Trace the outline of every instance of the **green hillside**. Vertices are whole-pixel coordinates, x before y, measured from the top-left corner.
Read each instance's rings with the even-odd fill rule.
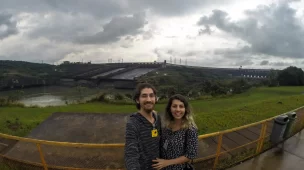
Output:
[[[278,87],[272,88],[264,87],[262,88],[254,88],[242,94],[239,94],[231,97],[219,98],[215,98],[208,100],[195,100],[191,102],[195,115],[196,121],[200,130],[200,134],[208,133],[235,127],[262,120],[294,109],[304,105],[304,87]],[[54,112],[83,112],[106,113],[131,113],[136,111],[135,105],[118,105],[103,103],[90,103],[64,106],[56,107],[36,108],[10,107],[2,107],[0,110],[0,132],[14,135],[23,136],[27,135],[30,131]],[[156,110],[160,112],[164,112],[165,104],[157,104]],[[19,128],[13,129],[8,127],[17,122]]]

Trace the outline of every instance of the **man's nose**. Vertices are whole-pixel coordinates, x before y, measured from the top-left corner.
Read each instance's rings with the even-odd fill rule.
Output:
[[[147,101],[151,101],[153,99],[149,96],[147,96]]]

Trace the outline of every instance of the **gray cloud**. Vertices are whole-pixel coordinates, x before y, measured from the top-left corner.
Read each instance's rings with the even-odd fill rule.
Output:
[[[154,54],[156,54],[157,58],[157,59],[161,58],[161,54],[158,50],[157,48],[153,50]]]
[[[52,40],[65,41],[72,41],[74,37],[78,36],[76,35],[81,35],[89,33],[94,32],[100,29],[101,26],[98,24],[98,20],[90,16],[81,14],[67,14],[59,12],[54,12],[50,14],[48,14],[48,17],[44,18],[44,16],[36,16],[32,18],[29,22],[36,23],[35,27],[32,27],[29,31],[29,37],[34,38],[45,37]]]
[[[221,48],[215,49],[213,53],[216,55],[220,55],[231,59],[246,58],[246,57],[251,56],[252,50],[252,48],[248,46],[243,46],[245,47],[238,48],[232,49],[234,48]]]
[[[73,13],[82,13],[91,14],[99,17],[106,18],[125,13],[129,12],[128,11],[128,9],[124,7],[123,3],[123,0],[110,1],[108,0],[84,0],[86,1],[80,0],[63,0],[65,1],[59,0],[46,0],[46,3],[51,6],[51,7],[57,11],[60,11],[68,13],[72,12]]]
[[[200,29],[198,33],[198,35],[207,34],[209,34],[210,36],[211,32],[213,32],[210,28],[210,26],[209,25],[205,25],[205,29]]]
[[[223,5],[228,4],[236,0],[226,0],[224,3],[223,0],[190,0],[186,1],[182,0],[117,0],[113,1],[109,0],[47,0],[8,0],[0,0],[0,10],[5,10],[19,12],[19,11],[30,12],[52,12],[54,11],[68,13],[83,13],[92,15],[97,17],[104,18],[109,18],[116,15],[135,13],[144,10],[149,9],[156,13],[160,15],[172,16],[173,15],[182,15],[194,10],[198,10],[202,7],[206,7],[212,5]]]
[[[175,56],[178,55],[176,51],[172,49],[163,48],[159,47],[161,48],[155,48],[153,51],[154,55],[157,56],[157,60],[160,61],[168,60],[166,61],[169,62],[170,62],[170,58],[172,63],[173,61]]]
[[[126,48],[130,48],[134,46],[131,45],[124,44],[119,47]]]
[[[84,48],[70,43],[55,43],[51,41],[44,38],[36,39],[31,39],[24,37],[20,34],[13,37],[5,39],[0,42],[0,59],[18,60],[34,62],[41,62],[42,60],[47,63],[52,63],[58,61],[64,57],[65,55],[79,51],[83,51]]]
[[[194,57],[207,56],[205,55],[209,56],[213,55],[213,51],[209,50],[204,51],[202,50],[192,50],[181,54],[181,56],[192,57]]]
[[[221,0],[191,0],[186,2],[182,0],[156,0],[152,1],[148,0],[117,0],[113,1],[105,0],[63,0],[21,0],[23,1],[15,0],[0,0],[0,11],[8,11],[16,16],[23,12],[29,13],[30,15],[34,14],[35,19],[29,23],[34,23],[29,29],[28,33],[31,38],[35,38],[44,37],[48,39],[59,41],[74,41],[87,44],[100,44],[117,41],[119,37],[125,34],[129,35],[134,35],[138,28],[141,28],[136,24],[141,24],[143,17],[133,17],[134,21],[131,21],[130,17],[118,17],[136,13],[147,10],[152,10],[155,15],[181,15],[193,10],[201,8],[202,6],[218,4],[222,3]],[[142,35],[142,40],[147,40],[152,38],[155,33],[152,29]],[[102,22],[112,19],[110,23],[104,25],[104,30],[100,32]],[[120,27],[126,24],[126,28]],[[235,0],[227,0],[231,2]],[[136,23],[136,18],[139,23]],[[134,26],[132,30],[132,23]],[[10,31],[14,31],[12,28]]]
[[[126,36],[124,40],[132,42],[135,41],[135,37],[128,35],[130,36]]]
[[[304,64],[304,62],[303,60],[301,64]]]
[[[265,60],[264,60],[259,64],[262,65],[268,65],[269,63],[269,61]]]
[[[273,21],[268,27],[266,14],[270,16],[269,21],[276,19],[278,7],[272,8],[259,8],[253,11],[246,11],[247,19],[236,21],[229,20],[228,14],[218,10],[218,14],[212,19],[208,16],[202,25],[201,34],[213,34],[214,25],[238,38],[247,42],[248,46],[240,45],[235,49],[231,48],[223,49],[216,49],[214,52],[197,46],[197,40],[203,37],[197,37],[197,32],[189,33],[185,45],[182,43],[178,46],[171,47],[166,45],[159,47],[154,40],[147,42],[151,48],[146,50],[137,48],[137,42],[140,46],[146,43],[137,41],[160,37],[167,38],[183,38],[179,36],[168,36],[162,32],[162,26],[158,25],[158,19],[170,19],[171,16],[177,17],[183,15],[194,14],[197,12],[205,12],[213,6],[224,6],[236,0],[191,0],[187,1],[179,0],[117,0],[113,1],[107,0],[19,0],[0,0],[0,13],[5,12],[10,14],[6,22],[5,26],[0,27],[0,34],[6,37],[14,34],[18,35],[8,38],[0,39],[0,59],[5,58],[20,60],[37,61],[42,60],[49,62],[58,61],[64,58],[70,60],[78,60],[85,57],[98,60],[95,56],[108,57],[120,57],[122,53],[129,52],[127,57],[135,59],[135,56],[149,56],[154,59],[157,55],[159,60],[167,60],[176,58],[179,63],[179,58],[188,59],[188,65],[192,60],[192,64],[211,65],[251,64],[255,60],[249,61],[245,59],[252,56],[257,53],[267,53],[260,49],[263,47],[269,51],[274,51],[266,45],[274,41],[270,40],[274,35],[279,34],[284,30],[287,37],[294,36],[293,30],[287,33],[284,29],[278,29],[277,33],[269,33],[266,31],[272,31],[279,27],[286,26],[286,30],[293,25],[284,20],[284,24],[278,24]],[[156,22],[147,25],[146,16],[138,13],[144,11]],[[285,14],[280,16],[282,18],[290,19],[290,15]],[[289,53],[296,53],[295,47],[292,47]],[[258,61],[267,60],[271,61],[271,59],[265,58],[258,58]],[[7,31],[7,25],[11,26],[10,32],[4,32],[3,30]],[[275,50],[279,49],[286,50],[286,48],[280,48],[275,46]],[[286,45],[292,45],[288,38]],[[222,45],[231,47],[231,43]],[[17,27],[22,34],[17,34]],[[193,25],[185,25],[185,28],[191,27]],[[291,9],[286,6],[287,12]],[[298,33],[297,38],[303,35]],[[261,37],[259,42],[255,39]],[[109,44],[118,41],[117,44]],[[216,20],[219,18],[225,18],[221,20]],[[156,51],[150,49],[158,48]],[[189,41],[191,45],[186,45]],[[251,30],[248,24],[252,26]],[[240,61],[235,64],[234,61]],[[298,43],[297,39],[293,40]],[[267,10],[272,11],[267,13]]]
[[[0,5],[1,3],[0,10],[1,11],[5,11],[18,12],[22,11],[27,12],[38,12],[45,11],[43,12],[50,10],[50,7],[47,3],[46,4],[47,0],[22,0],[24,1],[16,0],[9,0],[11,1],[4,0],[0,0]]]
[[[240,60],[232,64],[232,65],[237,66],[247,66],[252,65],[255,63],[251,61],[253,60],[247,59],[243,59],[245,60]]]
[[[131,17],[115,17],[108,23],[104,25],[103,30],[91,36],[87,36],[77,37],[76,42],[84,44],[99,44],[110,43],[119,40],[120,37],[128,35],[135,35],[143,32],[143,30],[141,30],[147,22],[145,19],[145,15],[142,14],[144,13],[139,13],[135,14]]]
[[[271,65],[276,66],[290,66],[291,64],[292,63],[282,62],[275,62],[271,63]]]
[[[23,1],[17,0],[9,0],[11,1],[4,0],[0,0],[0,10],[10,11],[18,13],[22,11],[22,12],[37,13],[48,13],[55,12],[72,13],[76,14],[78,13],[87,14],[101,18],[108,18],[116,15],[128,13],[128,8],[125,8],[123,4],[124,0],[108,1],[110,0],[84,0],[86,1],[80,0],[21,0]]]
[[[177,36],[166,36],[166,38],[172,39],[177,38]]]
[[[167,55],[168,54],[172,55],[174,51],[171,49],[167,51]],[[303,60],[303,62],[304,62],[304,61]]]
[[[214,5],[223,4],[223,1],[224,0],[187,0],[189,1],[181,0],[128,0],[129,6],[133,8],[134,9],[149,9],[158,14],[168,16],[179,15],[183,15],[191,11],[199,10],[202,7],[208,7],[206,6]],[[228,0],[224,2],[226,4],[234,1],[236,0]]]
[[[11,35],[19,33],[18,32],[18,30],[16,26],[16,21],[13,21],[13,15],[6,13],[0,13],[0,40],[5,38]]]
[[[278,5],[273,4],[269,6],[260,6],[254,10],[249,10],[245,12],[247,18],[242,20],[236,21],[232,21],[229,17],[228,13],[220,10],[213,10],[212,15],[208,16],[204,16],[198,21],[197,25],[214,25],[221,30],[231,34],[236,37],[240,38],[250,44],[250,51],[254,54],[264,54],[276,56],[281,56],[295,58],[302,58],[304,55],[304,51],[303,47],[304,43],[304,39],[302,38],[304,35],[304,30],[301,25],[301,21],[295,17],[296,11],[287,4],[286,3],[276,4]]]
[[[191,0],[187,1],[181,0],[138,0],[133,0],[131,1],[130,2],[131,6],[137,7],[140,8],[146,8],[150,9],[155,12],[162,15],[178,15],[183,14],[196,9],[204,4],[210,3],[211,0]]]
[[[154,37],[154,34],[152,30],[151,29],[147,31],[142,35],[143,39],[144,40],[148,40]]]
[[[191,52],[187,52],[186,51],[185,56],[194,56],[198,53],[195,51],[189,51]]]

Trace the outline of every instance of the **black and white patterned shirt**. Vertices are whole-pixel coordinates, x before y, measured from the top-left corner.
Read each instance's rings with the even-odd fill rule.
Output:
[[[163,129],[161,139],[161,155],[163,159],[173,159],[177,158],[181,156],[184,156],[190,159],[192,159],[196,158],[198,150],[198,132],[196,128],[192,127],[193,128],[186,129],[182,129],[175,131],[170,130],[172,129],[165,128]],[[165,168],[163,169],[168,170],[180,170],[184,168],[185,164],[180,164],[176,165],[172,165]],[[184,142],[186,142],[186,146],[185,144]],[[187,133],[187,138],[186,136]]]
[[[162,131],[161,126],[161,119],[159,115],[153,115],[156,120],[154,124],[150,123],[146,118],[139,113],[135,113],[130,116],[126,125],[125,147],[125,151],[124,155],[126,168],[128,170],[156,170],[152,166],[153,162],[151,161],[160,157],[160,152],[159,148]],[[152,130],[154,130],[157,129],[158,135],[153,137],[152,136]]]

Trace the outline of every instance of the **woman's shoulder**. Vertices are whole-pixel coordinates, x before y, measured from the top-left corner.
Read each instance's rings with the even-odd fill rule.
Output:
[[[198,128],[195,126],[191,126],[189,127],[185,130],[185,131],[186,134],[190,135],[194,134],[198,135]]]
[[[194,125],[189,125],[186,129],[186,130],[191,131],[197,131],[199,129]]]

